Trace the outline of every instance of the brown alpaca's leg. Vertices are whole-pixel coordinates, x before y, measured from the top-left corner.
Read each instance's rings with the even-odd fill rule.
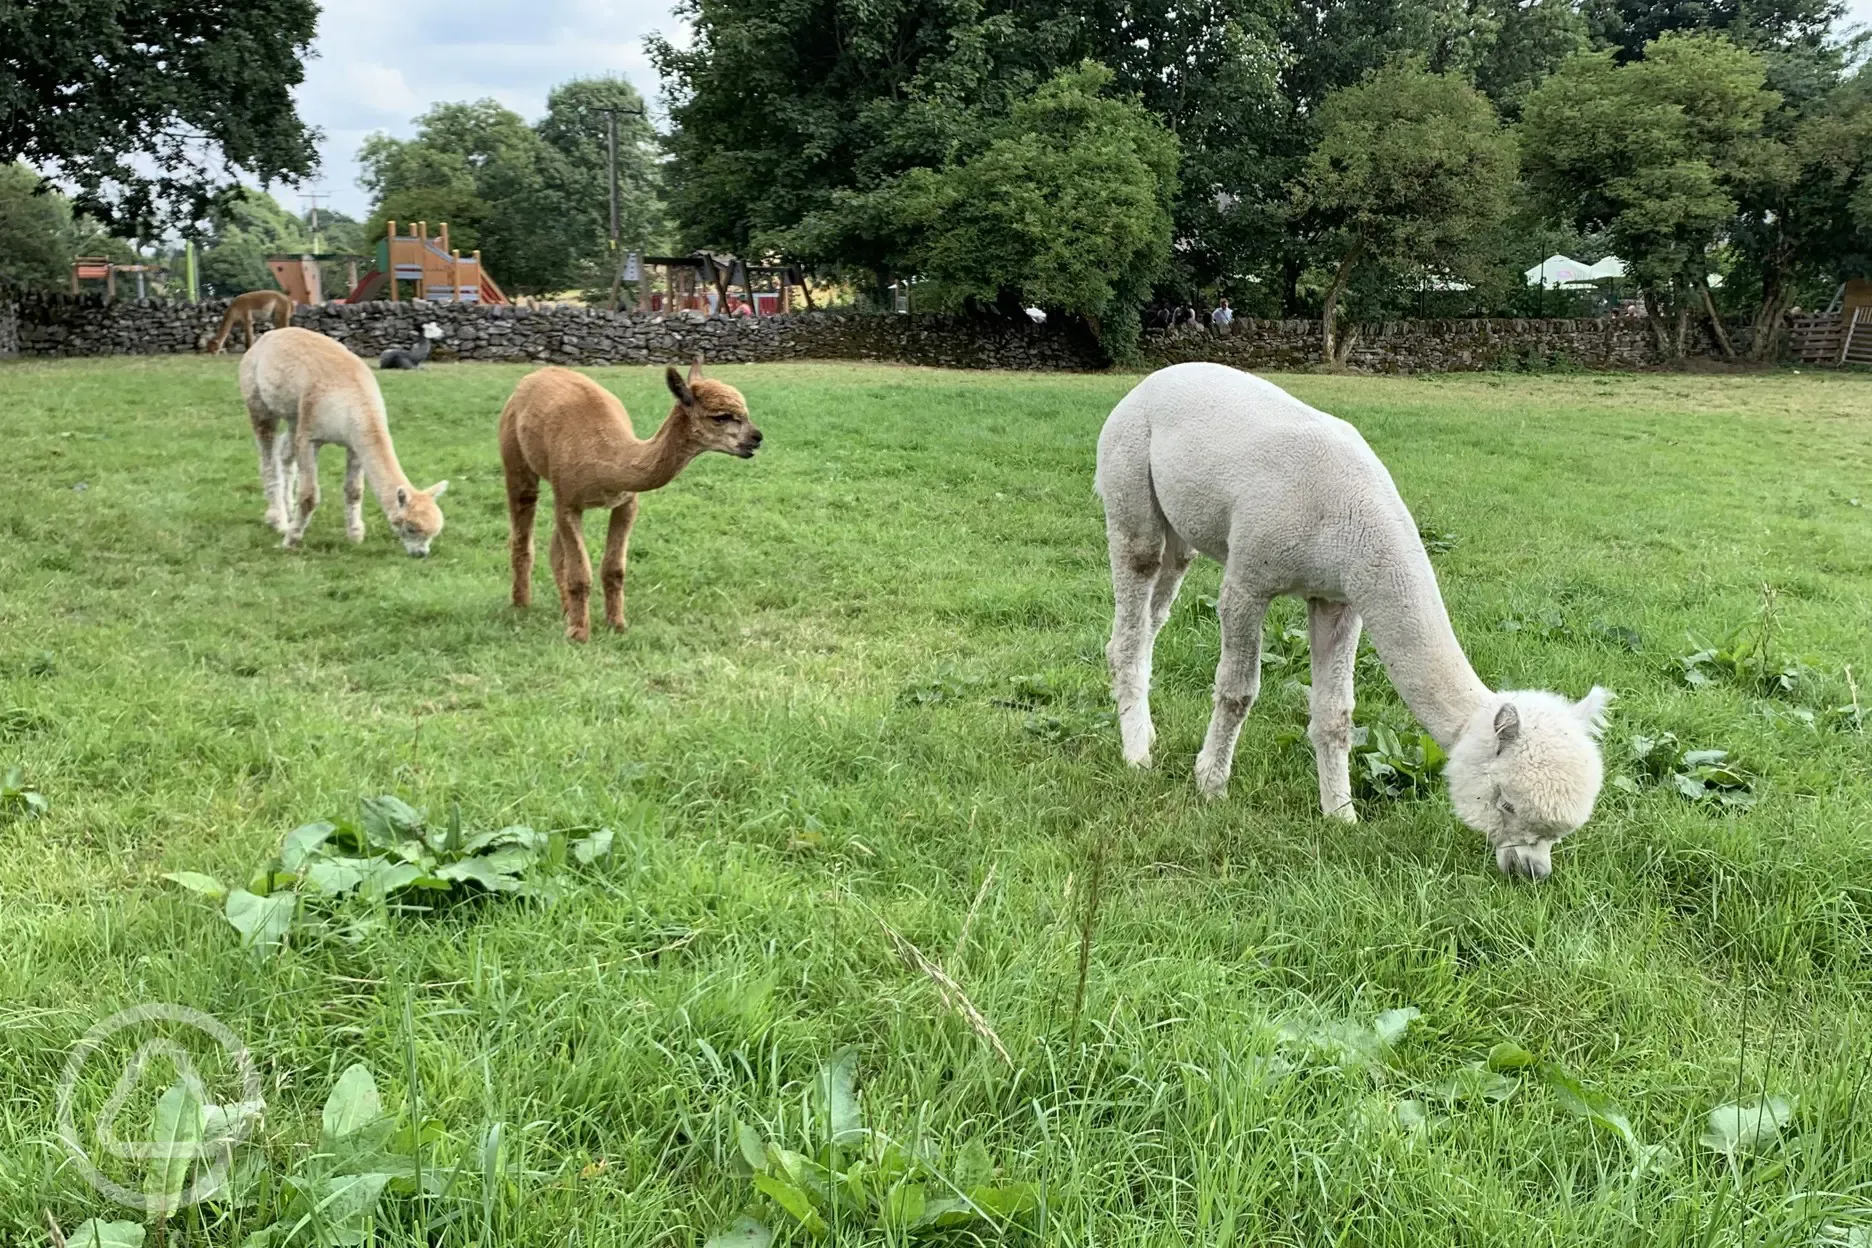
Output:
[[[633,493],[621,504],[612,510],[605,551],[601,563],[601,576],[604,593],[606,621],[614,630],[623,631],[625,627],[623,592],[629,535],[637,515],[638,497]]]
[[[534,536],[536,513],[539,496],[539,476],[524,466],[510,463],[506,466],[506,483],[510,521],[510,560],[512,572],[512,603],[515,608],[527,608],[531,601],[531,582],[535,559]],[[560,562],[554,556],[555,583],[563,583],[558,571]]]
[[[589,601],[592,581],[591,566],[582,533],[582,513],[567,509],[555,498],[554,569],[559,585],[567,625],[566,636],[570,641],[584,642],[590,638]]]

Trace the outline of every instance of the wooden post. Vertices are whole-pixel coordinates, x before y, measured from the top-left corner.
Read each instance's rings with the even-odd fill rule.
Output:
[[[638,312],[645,313],[650,312],[650,293],[651,285],[647,257],[640,257],[638,288]]]
[[[71,275],[70,279],[71,291],[72,295],[76,295],[80,292],[79,269],[78,261],[74,260],[71,266]]]
[[[451,302],[461,303],[460,288],[460,250],[451,250]],[[444,226],[444,238],[446,238],[446,226]]]
[[[394,219],[386,221],[386,231],[385,252],[390,302],[396,303],[398,295],[395,273],[395,241],[398,235],[397,224]]]
[[[355,259],[347,260],[347,292],[355,289],[358,283],[357,263]]]
[[[114,300],[116,296],[116,265],[106,262],[106,284],[107,298]]]
[[[450,251],[448,228],[448,223],[443,221],[440,225],[439,245],[445,251]]]

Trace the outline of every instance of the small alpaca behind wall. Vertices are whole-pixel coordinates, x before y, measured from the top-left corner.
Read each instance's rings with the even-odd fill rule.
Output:
[[[1114,408],[1100,436],[1096,483],[1106,511],[1115,611],[1109,654],[1125,761],[1147,766],[1154,735],[1148,704],[1152,650],[1195,552],[1205,553],[1225,564],[1217,608],[1223,634],[1211,722],[1194,770],[1199,789],[1214,797],[1224,794],[1240,729],[1259,692],[1262,622],[1272,598],[1289,594],[1307,599],[1312,673],[1310,724],[1323,813],[1353,820],[1349,772],[1355,661],[1361,628],[1369,629],[1379,657],[1408,706],[1447,753],[1446,775],[1457,816],[1487,837],[1500,871],[1541,879],[1550,874],[1552,845],[1589,819],[1602,782],[1603,764],[1596,741],[1611,694],[1596,687],[1577,703],[1543,691],[1491,691],[1476,675],[1455,636],[1418,529],[1387,471],[1354,427],[1306,405],[1263,379],[1218,364],[1194,363],[1168,367],[1144,379]]]
[[[362,491],[368,481],[395,533],[411,556],[425,557],[444,524],[437,502],[449,484],[443,480],[427,490],[417,490],[402,471],[391,441],[381,393],[366,364],[334,340],[302,328],[288,327],[268,332],[240,361],[240,382],[257,443],[262,485],[267,501],[265,522],[283,534],[283,547],[298,548],[318,502],[317,455],[321,445],[344,445],[347,457],[344,492],[347,537],[355,543],[363,539]]]
[[[294,306],[290,297],[280,291],[258,290],[243,293],[232,300],[211,343],[205,344],[204,349],[210,354],[219,354],[223,349],[234,325],[238,321],[245,326],[247,350],[252,350],[256,340],[254,316],[272,320],[275,329],[283,328],[290,324]]]
[[[606,622],[616,631],[625,628],[623,591],[628,540],[636,516],[638,494],[666,486],[697,456],[711,450],[750,459],[762,443],[762,433],[750,422],[744,398],[736,388],[704,377],[699,356],[686,379],[675,367],[667,368],[666,382],[676,402],[657,433],[647,440],[637,439],[622,402],[590,378],[565,368],[546,367],[524,377],[500,414],[499,441],[509,503],[513,606],[529,606],[534,558],[533,532],[541,479],[552,485],[554,517],[550,556],[570,641],[588,641],[591,568],[582,530],[583,512],[598,507],[612,512],[601,567]]]

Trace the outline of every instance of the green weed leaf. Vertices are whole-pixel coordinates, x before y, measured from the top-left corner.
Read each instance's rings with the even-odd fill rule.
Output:
[[[258,896],[243,889],[235,889],[227,895],[224,911],[227,919],[240,933],[244,947],[263,950],[276,948],[283,942],[291,926],[297,903],[296,895],[289,892]]]
[[[784,1176],[771,1173],[759,1173],[754,1176],[755,1187],[806,1229],[815,1235],[825,1233],[827,1224],[804,1189]]]
[[[384,1117],[379,1093],[369,1069],[361,1063],[354,1063],[343,1072],[329,1094],[322,1111],[322,1127],[325,1137],[330,1140],[342,1140]]]
[[[400,851],[414,842],[421,845],[422,815],[394,796],[383,795],[375,798],[364,799],[361,803],[361,819],[363,830],[370,844],[378,848],[390,851]]]
[[[573,840],[569,846],[573,859],[582,865],[589,865],[612,854],[615,834],[611,828],[603,827],[586,836]]]
[[[146,1232],[144,1226],[135,1222],[121,1221],[108,1222],[98,1219],[90,1219],[78,1225],[67,1239],[68,1248],[143,1248]]]
[[[857,1057],[855,1048],[847,1047],[842,1049],[819,1069],[816,1088],[829,1130],[830,1142],[836,1146],[854,1142],[863,1135],[859,1106],[854,1089]]]
[[[288,833],[281,846],[280,861],[283,870],[295,873],[299,872],[307,860],[323,852],[327,843],[338,829],[334,824],[327,822],[316,822],[303,825]]]
[[[152,1121],[151,1148],[145,1182],[145,1192],[151,1212],[160,1220],[165,1220],[177,1211],[190,1169],[200,1156],[206,1117],[205,1109],[197,1094],[185,1084],[178,1083],[165,1091],[156,1104]]]
[[[762,1223],[752,1217],[744,1215],[728,1229],[710,1237],[703,1248],[768,1248],[774,1237],[773,1232]]]
[[[168,880],[192,892],[213,900],[223,900],[228,894],[227,888],[216,879],[200,873],[183,871],[164,874],[161,878]]]
[[[1794,1098],[1768,1097],[1761,1101],[1745,1104],[1725,1104],[1710,1111],[1707,1128],[1698,1140],[1704,1148],[1733,1157],[1774,1140],[1792,1119],[1797,1103]]]

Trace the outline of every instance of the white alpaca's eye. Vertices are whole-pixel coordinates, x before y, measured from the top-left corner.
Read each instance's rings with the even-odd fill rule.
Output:
[[[1513,803],[1503,799],[1499,804],[1500,810],[1507,815],[1512,816],[1516,814],[1516,809]]]

